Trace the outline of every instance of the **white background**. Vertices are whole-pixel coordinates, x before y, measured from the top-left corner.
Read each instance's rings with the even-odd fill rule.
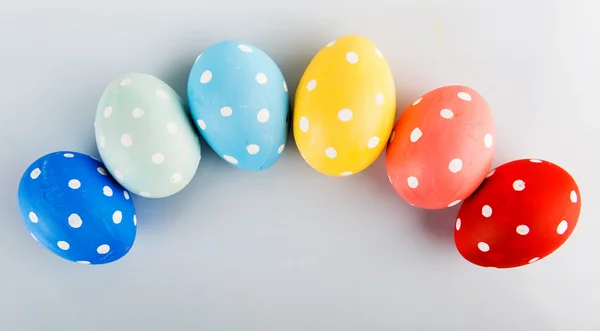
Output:
[[[0,330],[173,331],[197,330],[232,331],[542,330],[600,330],[600,246],[598,157],[599,153],[600,1],[374,0],[231,1],[23,0],[2,3],[0,14],[0,306]],[[197,55],[214,42],[235,38],[261,47],[280,65],[292,92],[314,53],[334,38],[353,32],[369,37],[381,48],[395,75],[399,115],[418,95],[447,84],[465,84],[478,90],[492,107],[497,125],[495,166],[519,158],[542,158],[560,165],[571,173],[580,186],[583,208],[577,228],[566,244],[551,256],[531,266],[510,270],[480,269],[461,258],[453,244],[453,225],[458,207],[436,212],[420,210],[405,204],[388,183],[383,157],[361,174],[344,178],[324,177],[305,164],[291,140],[281,159],[267,171],[252,174],[226,164],[204,145],[202,161],[194,181],[180,194],[163,200],[135,199],[140,229],[134,249],[121,261],[105,266],[83,266],[58,259],[30,237],[18,213],[16,195],[20,175],[37,157],[56,150],[72,150],[97,156],[93,131],[94,112],[105,85],[122,73],[136,70],[158,76],[184,96],[188,73]]]

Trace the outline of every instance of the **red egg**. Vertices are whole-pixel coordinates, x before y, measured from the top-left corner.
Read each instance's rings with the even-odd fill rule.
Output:
[[[491,166],[494,151],[495,126],[492,114],[486,101],[473,89],[463,86],[446,86],[434,90],[417,99],[404,112],[394,127],[386,152],[386,163],[389,179],[397,193],[410,204],[424,209],[440,209],[456,205],[474,192],[484,179]]]
[[[581,200],[578,186],[570,174],[560,167],[552,163],[535,159],[523,159],[504,164],[489,172],[486,179],[473,195],[466,199],[460,208],[456,222],[454,236],[457,249],[464,258],[477,265],[485,267],[512,268],[534,263],[555,251],[568,239],[577,224],[581,207]]]

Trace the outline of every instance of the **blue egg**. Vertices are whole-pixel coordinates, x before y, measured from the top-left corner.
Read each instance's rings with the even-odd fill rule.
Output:
[[[193,118],[201,134],[210,147],[226,161],[242,169],[249,170],[265,170],[277,161],[285,146],[289,126],[290,104],[287,86],[282,73],[277,65],[267,54],[257,47],[249,44],[235,41],[225,41],[213,45],[198,57],[190,72],[187,89],[189,107]]]
[[[48,154],[40,158],[30,165],[21,178],[18,190],[18,203],[23,220],[32,237],[52,252],[65,259],[83,264],[105,264],[118,260],[129,252],[135,240],[137,223],[134,206],[129,193],[124,189],[110,176],[102,163],[87,155],[74,152],[62,151]]]

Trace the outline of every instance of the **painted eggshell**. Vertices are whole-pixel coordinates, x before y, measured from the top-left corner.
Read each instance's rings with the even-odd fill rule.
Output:
[[[569,237],[577,224],[581,207],[581,198],[577,184],[568,172],[553,163],[535,159],[524,159],[506,163],[489,172],[488,177],[476,191],[464,201],[459,211],[454,234],[456,247],[463,257],[474,264],[485,267],[506,268],[517,267],[533,263],[549,255],[561,246]]]
[[[136,236],[136,219],[134,206],[128,192],[109,176],[103,164],[89,156],[75,152],[63,151],[48,154],[33,162],[23,174],[18,189],[18,201],[21,215],[28,230],[33,238],[53,253],[65,259],[83,264],[106,264],[120,259],[130,251]]]
[[[387,62],[380,51],[373,42],[366,38],[356,35],[348,35],[331,42],[317,53],[303,74],[296,92],[293,121],[293,132],[299,151],[308,164],[317,171],[329,176],[347,176],[361,172],[373,163],[384,149],[394,123],[396,103],[393,77]]]
[[[188,119],[189,115],[182,100],[172,88],[158,78],[147,74],[129,73],[117,79],[108,86],[102,96],[98,106],[95,123],[96,141],[100,155],[108,170],[117,181],[131,192],[144,197],[159,198],[170,196],[180,191],[191,181],[197,170],[201,156],[199,139],[195,129]]]
[[[431,91],[414,101],[399,118],[390,137],[386,154],[386,164],[389,180],[398,194],[411,205],[426,209],[441,209],[456,205],[466,198],[481,184],[490,168],[495,148],[495,126],[492,114],[486,101],[473,89],[463,86],[446,86]]]
[[[200,55],[191,69],[188,81],[188,102],[192,115],[200,133],[211,148],[223,159],[239,168],[252,171],[265,170],[277,161],[285,146],[289,127],[288,120],[290,104],[286,82],[277,64],[264,52],[256,46],[236,41],[225,41],[213,45]]]

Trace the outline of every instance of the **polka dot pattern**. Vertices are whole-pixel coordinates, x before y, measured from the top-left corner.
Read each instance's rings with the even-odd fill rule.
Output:
[[[215,44],[204,51],[202,58],[193,65],[188,82],[188,102],[192,116],[206,142],[211,148],[227,162],[243,169],[256,171],[268,169],[278,158],[281,153],[280,148],[287,140],[290,106],[287,83],[276,63],[260,48],[245,42],[235,41],[224,41]],[[309,86],[307,81],[300,85],[301,89],[309,88],[318,90],[316,81]],[[201,81],[202,74],[207,71],[211,71],[211,81]],[[231,86],[244,87],[238,90]]]
[[[178,172],[183,174],[183,178],[192,179],[197,169],[200,158],[200,146],[196,129],[189,121],[186,107],[177,93],[165,83],[154,76],[138,73],[129,73],[115,81],[129,80],[129,84],[111,84],[104,92],[99,102],[95,130],[101,159],[106,165],[106,170],[130,192],[152,192],[155,199],[170,196],[180,191],[188,184],[189,180],[181,181],[175,186],[170,179],[173,173]],[[212,81],[214,72],[207,69],[195,79],[198,84],[202,81],[208,84]],[[104,117],[107,106],[112,109],[108,118]],[[127,100],[127,102],[116,102],[116,100]]]
[[[55,152],[43,156],[31,164],[24,173],[19,184],[19,207],[28,231],[33,238],[53,253],[67,260],[84,264],[103,264],[115,261],[127,254],[135,239],[136,231],[131,221],[135,213],[133,205],[129,197],[115,192],[126,192],[112,177],[108,176],[103,164],[90,156],[75,152]],[[119,228],[106,224],[112,224],[114,210],[119,210],[122,220],[129,220],[130,224]],[[100,256],[95,249],[103,243],[115,248],[110,256]],[[41,169],[41,164],[46,171],[38,176],[45,176],[43,180],[30,177],[33,169]],[[110,117],[116,116],[118,112],[114,111]]]
[[[465,199],[477,189],[488,171],[494,152],[492,147],[495,130],[493,115],[484,99],[474,90],[465,86],[450,85],[438,88],[423,94],[406,107],[392,129],[394,139],[390,139],[386,151],[386,166],[388,173],[395,173],[394,186],[395,192],[408,202],[420,208],[435,210],[453,207],[452,203]],[[421,181],[417,191],[402,184],[403,179],[416,174]]]
[[[454,236],[457,249],[464,258],[473,263],[482,267],[511,268],[524,266],[538,261],[553,252],[567,240],[577,223],[580,211],[580,203],[571,201],[571,192],[577,192],[577,186],[573,179],[564,169],[547,161],[531,162],[532,159],[521,159],[506,163],[492,170],[492,175],[486,179],[479,189],[465,199],[459,211],[457,218],[461,219],[462,225],[460,231],[456,231]],[[482,242],[487,244],[491,254],[486,254],[479,246]]]
[[[393,80],[389,66],[373,42],[356,34],[339,38],[322,49],[313,59],[301,79],[295,97],[292,129],[299,151],[304,155],[313,169],[330,176],[345,176],[363,171],[380,155],[386,145],[392,130],[396,108]],[[366,85],[359,82],[371,82]]]

